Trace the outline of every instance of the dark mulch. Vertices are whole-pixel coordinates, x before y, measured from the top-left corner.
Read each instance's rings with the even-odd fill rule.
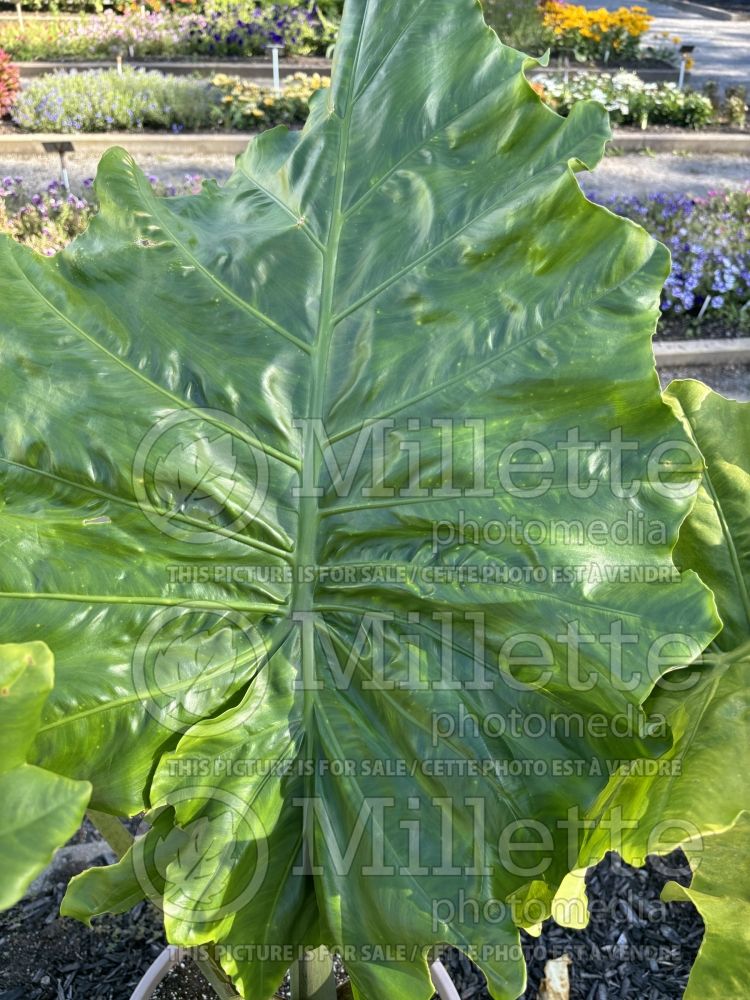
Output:
[[[588,927],[582,931],[570,931],[547,920],[539,939],[522,934],[523,948],[528,967],[528,986],[522,1000],[536,1000],[546,961],[566,955],[570,957],[571,1000],[680,1000],[683,996],[689,974],[703,936],[704,926],[699,914],[690,903],[661,903],[659,895],[665,883],[672,879],[688,886],[691,875],[683,852],[677,851],[667,858],[652,858],[643,869],[636,869],[624,863],[617,855],[611,854],[588,875],[587,884],[592,916]],[[453,950],[443,958],[464,1000],[489,1000],[482,974],[461,954]]]
[[[644,869],[632,869],[612,854],[588,875],[588,892],[594,915],[585,931],[569,931],[547,922],[539,939],[524,935],[524,949],[529,967],[529,985],[523,1000],[535,1000],[546,960],[566,954],[571,958],[571,1000],[679,1000],[683,995],[688,974],[703,935],[703,925],[697,911],[688,903],[661,903],[658,895],[670,877],[688,885],[690,872],[683,855],[678,851],[668,859],[652,859]],[[91,928],[57,915],[67,879],[76,872],[62,869],[41,893],[0,915],[0,1000],[127,1000],[141,976],[165,944],[158,913],[142,903],[127,915],[100,918]],[[168,976],[158,990],[155,1000],[215,1000],[198,971],[188,963]],[[481,973],[461,954],[451,950],[444,958],[464,1000],[489,1000]],[[91,832],[84,829],[75,842],[87,842]]]

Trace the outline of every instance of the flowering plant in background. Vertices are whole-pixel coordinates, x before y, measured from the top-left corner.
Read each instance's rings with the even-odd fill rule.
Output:
[[[0,181],[0,230],[8,233],[18,241],[26,244],[46,255],[50,255],[63,247],[85,229],[95,209],[86,199],[65,191],[58,181],[52,181],[45,190],[31,195],[26,191],[22,178],[7,176]]]
[[[642,6],[622,7],[612,12],[605,9],[589,10],[585,7],[554,0],[548,0],[543,5],[543,25],[548,43],[555,53],[569,55],[580,61],[608,62],[616,60],[633,60],[637,58],[641,39],[654,20]]]
[[[0,43],[16,59],[26,61],[49,59],[112,59],[118,55],[133,58],[206,56],[211,57],[265,55],[268,44],[282,45],[286,55],[325,55],[335,37],[336,25],[328,20],[323,23],[314,9],[277,4],[261,7],[245,2],[235,2],[230,5],[212,8],[205,13],[178,13],[167,10],[143,14],[140,10],[117,15],[110,11],[100,15],[42,21],[27,20],[23,29],[14,21],[0,25]]]
[[[693,335],[740,336],[750,331],[750,189],[746,191],[716,192],[700,198],[678,195],[657,194],[643,198],[634,197],[594,198],[613,211],[636,221],[668,246],[672,255],[672,270],[662,291],[660,332],[678,336]]]
[[[148,128],[180,130],[208,127],[219,94],[206,81],[190,77],[166,76],[159,73],[125,67],[120,75],[117,70],[97,70],[81,72],[59,72],[32,80],[19,96],[13,109],[13,121],[26,131],[85,132],[100,132]]]
[[[15,100],[20,88],[20,78],[18,69],[11,61],[11,57],[4,51],[0,49],[0,117],[7,115]]]
[[[562,75],[551,75],[534,86],[545,101],[559,113],[566,116],[576,101],[584,99],[597,100],[608,109],[613,124],[645,128],[655,125],[695,128],[706,127],[714,118],[714,109],[708,97],[690,90],[679,90],[675,83],[646,83],[635,74],[622,71],[614,74],[571,74],[567,82]]]
[[[330,87],[330,79],[317,74],[308,75],[297,72],[283,81],[281,93],[277,94],[267,88],[238,77],[219,74],[213,78],[213,85],[222,92],[221,104],[216,113],[216,122],[235,129],[246,129],[256,127],[268,127],[278,124],[295,125],[304,123],[308,114],[310,97],[319,90]]]
[[[115,70],[60,72],[35,79],[20,95],[13,109],[13,122],[24,131],[93,132],[148,129],[194,130],[214,128],[218,126],[246,131],[270,127],[277,124],[302,125],[307,118],[310,98],[317,91],[331,86],[327,77],[297,73],[284,80],[281,92],[232,76],[218,75],[211,81],[195,77],[169,75],[124,67],[122,74]]]
[[[662,317],[656,337],[714,336],[731,337],[750,333],[750,191],[716,192],[700,199],[684,195],[656,194],[646,197],[604,197],[588,194],[594,201],[641,224],[669,247],[672,255],[672,271],[666,283],[661,302]],[[0,230],[48,255],[61,249],[83,230],[98,207],[91,179],[84,180],[81,188],[68,195],[55,180],[40,191],[30,191],[21,178],[6,177],[0,180]],[[166,197],[199,193],[204,177],[188,173],[178,184],[168,184],[151,174],[148,179],[156,193]],[[285,88],[312,91],[329,86],[327,78],[301,82],[296,76],[285,82]],[[239,81],[229,77],[217,80],[217,89],[233,88]]]
[[[31,192],[24,183],[23,178],[7,176],[0,180],[0,230],[48,257],[60,250],[85,229],[98,207],[93,190],[93,182],[91,178],[83,180],[82,191],[68,193],[57,180],[51,181],[43,190]],[[154,175],[148,179],[157,195],[170,196],[199,193],[203,179],[200,175],[187,174],[181,183],[174,185],[165,184]]]

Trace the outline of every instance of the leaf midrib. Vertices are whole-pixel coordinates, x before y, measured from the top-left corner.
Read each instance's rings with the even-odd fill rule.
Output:
[[[369,8],[369,0],[365,0],[357,43],[351,65],[343,117],[336,111],[336,91],[330,92],[331,112],[340,116],[341,121],[329,232],[324,246],[318,326],[311,351],[311,380],[309,388],[307,420],[303,435],[300,483],[318,483],[319,463],[313,429],[314,423],[323,419],[328,354],[335,325],[333,304],[339,248],[344,221],[343,204],[344,183],[354,102],[352,96]],[[301,580],[303,568],[314,563],[320,520],[318,498],[304,495],[300,498],[298,546],[295,555],[295,582],[293,586],[291,605],[294,619],[294,612],[311,613],[314,607],[314,580]],[[302,628],[300,673],[303,687],[303,701],[302,712],[304,737],[303,752],[308,759],[315,759],[314,732],[315,702],[315,639],[311,629]],[[304,851],[313,858],[314,832],[312,810],[306,810],[302,838]],[[310,788],[310,779],[306,777],[306,795],[315,791]],[[319,911],[325,912],[324,900],[317,899]]]

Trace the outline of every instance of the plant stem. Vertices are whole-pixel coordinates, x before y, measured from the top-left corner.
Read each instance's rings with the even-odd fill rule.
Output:
[[[95,810],[89,809],[87,815],[90,821],[98,830],[120,860],[133,844],[134,838],[120,820],[106,813]]]
[[[291,1000],[336,1000],[336,987],[331,956],[326,947],[322,946],[314,950],[307,951],[304,956],[291,967]]]

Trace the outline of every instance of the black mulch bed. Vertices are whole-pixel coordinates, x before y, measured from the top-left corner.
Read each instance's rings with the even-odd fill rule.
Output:
[[[567,954],[570,958],[571,1000],[680,1000],[683,996],[689,974],[703,936],[704,924],[693,904],[660,902],[659,896],[665,882],[673,880],[689,886],[691,874],[686,859],[680,850],[665,858],[651,858],[645,868],[637,869],[625,864],[617,855],[610,854],[586,877],[592,916],[588,927],[582,931],[571,931],[547,921],[539,939],[522,934],[522,944],[528,967],[528,986],[522,1000],[536,1000],[546,961]],[[463,956],[453,950],[444,960],[464,1000],[489,1000],[482,974]]]
[[[652,859],[644,869],[633,869],[611,854],[588,876],[588,891],[594,915],[585,931],[569,931],[547,922],[539,939],[524,935],[524,950],[529,966],[529,984],[523,1000],[535,1000],[546,960],[566,954],[571,957],[571,1000],[678,1000],[682,998],[690,969],[703,936],[703,923],[691,903],[661,903],[658,893],[669,878],[688,884],[691,872],[681,851],[665,859]],[[98,919],[91,928],[57,915],[66,882],[76,872],[61,870],[56,883],[46,885],[44,891],[0,915],[0,1000],[127,1000],[144,971],[165,945],[159,917],[151,907],[141,904],[128,914]],[[216,1000],[198,971],[188,963],[169,974],[157,991],[155,1000]],[[452,950],[443,958],[464,1000],[489,1000],[482,975],[464,956]]]

